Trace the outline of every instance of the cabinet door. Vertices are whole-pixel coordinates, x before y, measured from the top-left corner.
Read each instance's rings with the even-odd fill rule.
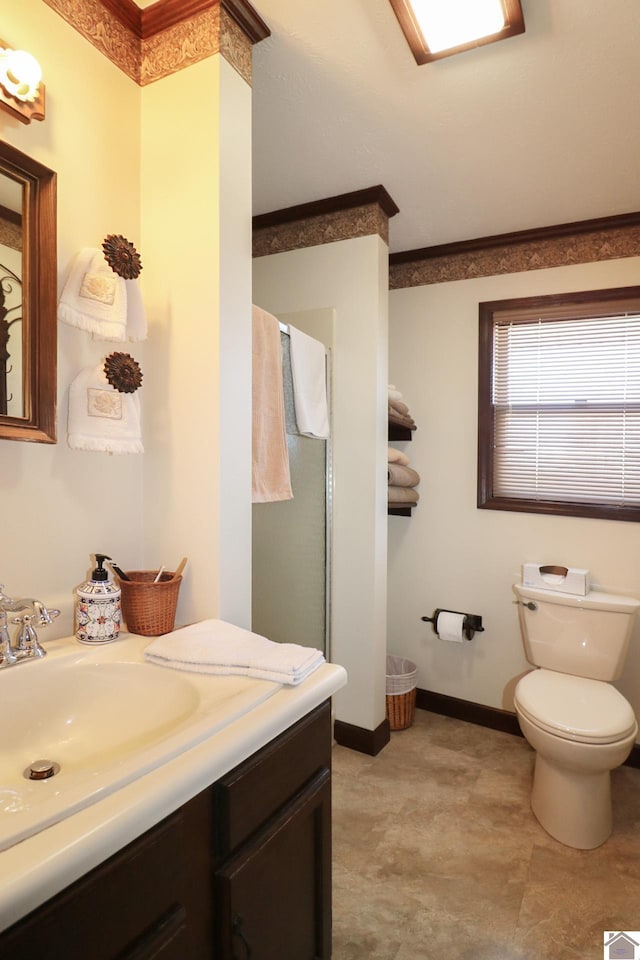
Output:
[[[217,899],[216,922],[219,953],[216,960],[328,960],[331,953],[331,878],[330,773],[325,769],[245,846],[215,873]]]
[[[203,793],[155,827],[0,935],[0,960],[149,960],[201,960],[208,957],[212,934],[209,848],[211,843],[210,795]]]

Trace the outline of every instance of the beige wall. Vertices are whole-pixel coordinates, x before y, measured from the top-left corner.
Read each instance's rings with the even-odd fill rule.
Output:
[[[0,580],[11,594],[35,596],[62,609],[63,615],[44,637],[69,633],[72,625],[73,588],[86,577],[91,552],[103,551],[134,567],[143,561],[141,530],[143,457],[113,456],[70,450],[66,442],[67,394],[69,383],[83,367],[97,363],[106,352],[105,345],[76,329],[60,323],[58,359],[58,444],[52,445],[0,440],[0,529],[2,542]],[[75,253],[83,246],[98,246],[108,232],[121,233],[140,244],[140,90],[40,0],[22,0],[3,9],[2,38],[10,45],[28,49],[40,60],[47,89],[47,120],[26,125],[0,112],[0,137],[58,172],[58,271],[60,288]],[[145,370],[145,349],[136,345],[133,352]]]
[[[143,249],[149,265],[145,270],[145,294],[150,315],[149,370],[145,381],[146,445],[144,485],[145,505],[144,543],[149,564],[174,566],[183,555],[189,556],[189,571],[181,591],[177,623],[218,615],[247,627],[250,623],[250,367],[251,216],[250,147],[251,94],[248,86],[221,56],[213,56],[143,89],[142,154]]]
[[[390,378],[404,393],[418,426],[412,443],[400,444],[421,476],[420,502],[411,519],[389,517],[389,650],[418,662],[418,687],[496,707],[513,709],[512,692],[515,681],[526,669],[511,587],[519,578],[522,562],[534,561],[589,568],[596,583],[609,590],[640,596],[640,527],[633,523],[478,510],[476,506],[478,302],[482,301],[638,284],[640,257],[397,290],[390,293]],[[432,614],[436,606],[482,615],[486,631],[463,645],[442,642],[419,617]],[[640,624],[635,631],[624,675],[618,685],[640,716]]]
[[[383,721],[385,713],[384,686],[386,635],[386,477],[385,473],[387,356],[388,250],[379,236],[368,236],[254,259],[254,301],[276,315],[321,307],[336,308],[335,346],[333,360],[333,453],[334,477],[331,616],[332,659],[347,668],[349,685],[334,698],[337,719],[372,731]]]
[[[179,606],[179,623],[217,614],[247,625],[250,617],[250,317],[251,281],[250,88],[220,56],[211,57],[142,90],[40,0],[23,0],[3,11],[2,37],[9,45],[26,48],[40,60],[47,89],[47,119],[27,126],[0,112],[0,136],[58,173],[58,268],[60,289],[74,255],[82,246],[99,246],[106,233],[122,233],[136,245],[144,264],[141,279],[149,324],[149,341],[124,347],[139,360],[145,377],[142,391],[144,455],[110,455],[70,450],[66,442],[67,390],[76,374],[114,348],[75,329],[59,323],[58,442],[55,446],[0,440],[0,486],[2,554],[0,580],[11,594],[36,596],[63,609],[63,616],[47,631],[50,638],[72,631],[73,589],[90,570],[89,555],[97,550],[114,556],[125,569],[176,563],[185,554],[191,559]]]

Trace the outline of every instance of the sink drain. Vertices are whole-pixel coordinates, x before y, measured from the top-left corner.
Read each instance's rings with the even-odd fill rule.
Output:
[[[47,759],[43,759],[32,762],[23,772],[23,776],[27,779],[32,780],[43,780],[51,778],[60,771],[60,765]]]

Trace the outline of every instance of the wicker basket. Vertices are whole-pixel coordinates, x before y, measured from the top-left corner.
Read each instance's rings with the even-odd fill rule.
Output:
[[[129,632],[144,636],[158,636],[173,631],[177,604],[182,576],[173,578],[173,572],[164,572],[157,583],[153,583],[157,575],[156,571],[126,571],[129,581],[120,579],[122,615]]]
[[[413,724],[415,715],[416,689],[415,687],[407,693],[402,694],[386,695],[386,714],[390,727],[392,731],[402,730],[409,727]]]
[[[386,713],[391,730],[400,730],[405,729],[412,725],[415,716],[416,684],[417,669],[416,664],[407,659],[395,656],[388,655],[386,661]]]

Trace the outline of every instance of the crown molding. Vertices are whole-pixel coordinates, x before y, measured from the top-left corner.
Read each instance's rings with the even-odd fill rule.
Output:
[[[143,10],[132,0],[43,0],[128,76],[141,86],[154,82],[212,55],[221,54],[249,85],[251,84],[252,46],[270,35],[269,28],[247,0],[159,0]]]
[[[400,210],[383,186],[372,187],[290,207],[253,217],[253,257],[259,257],[332,242],[377,234],[388,244],[388,220]]]
[[[393,253],[389,259],[391,289],[533,270],[636,256],[640,256],[640,211],[625,214],[555,225]]]
[[[132,0],[99,0],[102,6],[114,16],[140,40],[148,39],[162,32],[186,21],[218,5],[227,12],[242,29],[253,45],[271,35],[267,25],[247,0],[159,0],[143,10]]]

